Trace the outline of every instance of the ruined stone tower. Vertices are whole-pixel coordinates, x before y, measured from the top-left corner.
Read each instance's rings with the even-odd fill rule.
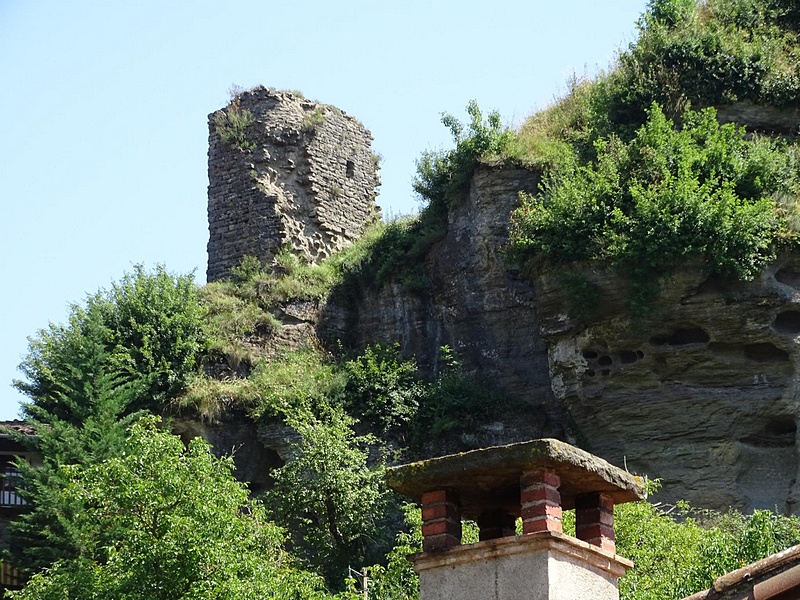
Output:
[[[209,115],[208,187],[208,208],[209,230],[207,280],[212,281],[226,277],[245,255],[252,255],[269,264],[280,250],[287,247],[315,263],[356,241],[368,224],[378,217],[380,211],[374,201],[379,180],[377,156],[371,152],[372,136],[357,120],[334,107],[308,100],[297,94],[258,87],[238,94],[227,107]]]

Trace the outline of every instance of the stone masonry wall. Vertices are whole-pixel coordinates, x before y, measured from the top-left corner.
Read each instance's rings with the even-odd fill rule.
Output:
[[[212,281],[223,278],[249,254],[269,265],[280,250],[286,247],[316,263],[355,241],[380,212],[374,200],[379,183],[378,160],[371,150],[372,135],[357,120],[334,107],[311,101],[292,93],[260,87],[238,94],[229,106],[209,115],[208,194],[209,241],[207,280]],[[225,126],[235,134],[232,140],[222,140]]]

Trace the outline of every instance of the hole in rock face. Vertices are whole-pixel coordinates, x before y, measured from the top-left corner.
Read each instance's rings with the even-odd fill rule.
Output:
[[[349,178],[353,178],[355,173],[355,166],[353,162],[353,161],[348,160],[346,164],[346,176]]]
[[[777,347],[771,343],[766,342],[762,343],[749,344],[744,347],[745,357],[750,360],[758,362],[787,362],[789,359],[789,354],[785,351]]]
[[[584,358],[589,360],[597,358],[598,355],[596,351],[587,350],[582,353],[582,355]]]
[[[800,288],[800,271],[790,267],[786,267],[775,273],[775,279],[780,282],[791,287]]]
[[[795,420],[792,416],[773,417],[761,430],[742,439],[742,442],[753,446],[762,447],[788,447],[796,444],[797,425]]]
[[[773,435],[786,436],[791,436],[793,440],[797,430],[797,424],[793,417],[778,417],[769,422],[765,428],[767,432]]]
[[[597,362],[599,366],[609,366],[614,363],[613,362],[612,358],[608,355],[604,355],[599,358]]]
[[[640,350],[637,350],[636,353],[637,358],[640,359],[640,360],[644,358],[644,352]]]
[[[588,370],[584,373],[589,377],[594,377],[595,375],[595,371],[593,370]]]
[[[630,351],[620,351],[619,356],[620,362],[624,364],[628,364],[636,362],[638,357],[636,352]]]
[[[774,330],[775,329],[782,332],[791,333],[800,333],[800,311],[787,311],[777,315],[773,323]]]
[[[654,337],[649,341],[653,345],[662,345],[667,344],[673,346],[701,343],[706,343],[710,341],[709,334],[702,329],[695,326],[691,328],[682,328],[674,330],[671,335],[663,337]]]

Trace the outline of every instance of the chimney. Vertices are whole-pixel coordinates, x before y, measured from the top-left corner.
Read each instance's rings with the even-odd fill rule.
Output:
[[[389,468],[386,477],[390,487],[422,504],[423,552],[409,557],[420,577],[420,600],[619,600],[618,580],[634,563],[615,554],[613,505],[644,498],[642,479],[613,466],[598,457],[552,438],[471,451]],[[480,542],[461,545],[461,518],[477,521],[480,532]],[[576,538],[562,534],[562,509],[576,509]],[[521,517],[523,535],[515,535],[516,518]]]

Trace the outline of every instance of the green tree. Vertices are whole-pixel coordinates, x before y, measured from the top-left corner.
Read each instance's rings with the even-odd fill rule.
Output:
[[[368,346],[360,356],[344,362],[343,366],[347,377],[347,384],[345,388],[345,406],[351,414],[356,414],[383,432],[408,424],[414,416],[425,387],[418,379],[417,366],[415,359],[401,360],[399,353],[399,343],[387,348],[379,345]]]
[[[191,275],[172,275],[162,265],[149,272],[138,265],[108,290],[102,290],[88,297],[84,305],[73,305],[67,325],[51,325],[29,340],[29,350],[20,367],[27,381],[16,381],[15,386],[30,398],[35,406],[57,418],[79,423],[91,409],[91,403],[78,407],[68,397],[80,383],[76,381],[76,370],[98,369],[136,382],[137,394],[131,398],[132,408],[152,408],[181,391],[196,372],[200,355],[206,344],[204,310],[198,301],[198,292]],[[103,346],[104,354],[87,355],[86,347]],[[102,358],[103,364],[95,362]]]
[[[621,505],[615,509],[615,528],[617,536],[617,553],[634,561],[635,567],[620,582],[620,600],[660,600],[664,598],[680,598],[711,587],[715,578],[800,542],[800,521],[795,517],[785,517],[770,511],[756,511],[748,516],[734,511],[721,515],[708,511],[695,511],[682,502],[669,515],[653,504],[644,501]]]
[[[120,455],[92,466],[64,465],[60,468],[67,483],[63,492],[72,498],[76,511],[73,518],[77,555],[57,561],[52,568],[34,576],[24,590],[11,594],[11,598],[45,600],[70,598],[174,600],[278,598],[299,599],[327,598],[320,578],[295,568],[282,546],[285,535],[279,527],[267,521],[263,506],[249,498],[248,489],[232,477],[232,459],[215,459],[206,443],[197,437],[186,448],[179,438],[160,429],[156,418],[148,418],[133,425]]]
[[[14,562],[31,570],[41,569],[60,559],[73,558],[79,554],[75,529],[76,503],[65,491],[64,465],[91,465],[118,455],[129,424],[138,417],[141,408],[156,408],[166,397],[176,394],[196,372],[199,353],[205,342],[203,314],[191,276],[173,276],[160,266],[150,273],[138,266],[110,288],[89,296],[83,305],[73,305],[66,325],[51,324],[29,340],[29,352],[20,367],[27,380],[15,382],[15,386],[30,398],[23,406],[24,417],[37,429],[38,437],[19,439],[40,455],[43,463],[39,469],[22,462],[18,465],[21,476],[20,490],[30,507],[12,526]]]
[[[277,521],[293,532],[293,552],[321,571],[332,586],[341,585],[347,575],[347,566],[365,564],[376,546],[380,547],[382,518],[387,500],[381,465],[369,466],[367,445],[370,438],[356,436],[351,427],[354,421],[339,410],[332,408],[324,420],[309,414],[289,416],[286,422],[299,433],[300,439],[295,446],[295,456],[273,474],[275,485],[269,493],[269,504],[274,507]]]
[[[136,414],[125,416],[132,399],[140,392],[135,383],[121,374],[108,372],[110,359],[102,341],[102,335],[92,333],[96,328],[105,329],[97,314],[83,314],[80,328],[66,328],[62,330],[62,352],[53,354],[51,365],[57,360],[58,377],[53,377],[47,393],[22,405],[27,422],[36,428],[37,437],[18,436],[18,440],[41,457],[41,465],[34,466],[23,460],[16,462],[21,479],[18,483],[19,492],[29,505],[29,510],[20,515],[11,525],[13,562],[30,572],[47,567],[60,558],[75,558],[79,552],[74,520],[81,508],[66,490],[68,481],[63,466],[94,464],[119,454],[125,439],[127,426],[136,418]]]

